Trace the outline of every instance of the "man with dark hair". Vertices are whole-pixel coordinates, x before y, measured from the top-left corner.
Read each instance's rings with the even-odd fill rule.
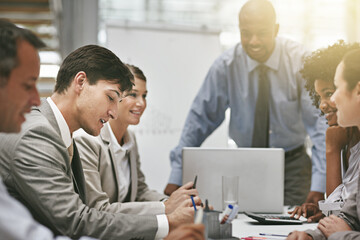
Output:
[[[39,95],[35,85],[38,78],[40,66],[40,62],[37,50],[45,46],[43,42],[36,37],[33,33],[25,29],[18,28],[13,24],[4,20],[0,20],[0,111],[2,114],[0,120],[0,132],[4,132],[11,133],[20,131],[21,125],[24,120],[24,114],[30,111],[32,106],[38,106],[40,103]],[[48,229],[36,222],[26,208],[8,194],[0,177],[0,234],[2,239],[12,239],[16,240],[35,239],[53,239],[53,233]],[[68,239],[61,236],[61,239]]]
[[[122,92],[131,89],[133,77],[127,67],[110,50],[94,45],[89,45],[80,48],[71,53],[64,61],[59,71],[55,91],[50,98],[42,100],[41,105],[32,109],[25,122],[19,134],[6,135],[0,134],[0,173],[10,194],[16,198],[28,208],[36,220],[48,227],[56,234],[66,235],[72,238],[77,238],[83,235],[106,239],[146,239],[163,238],[171,231],[183,223],[192,222],[194,211],[192,207],[190,198],[169,215],[132,215],[113,212],[108,212],[86,206],[85,184],[83,172],[79,156],[75,144],[72,140],[72,132],[80,128],[93,135],[98,135],[104,124],[111,118],[117,118],[117,105],[122,96]],[[31,105],[40,105],[38,100]],[[199,198],[195,197],[196,203],[200,202]]]
[[[199,147],[203,142],[223,121],[225,117],[225,112],[229,107],[231,111],[229,130],[229,136],[234,140],[238,147],[268,147],[281,148],[285,149],[285,181],[284,204],[289,205],[301,204],[306,201],[315,203],[319,200],[324,198],[326,170],[325,151],[325,132],[326,126],[324,118],[319,118],[319,111],[312,104],[298,72],[302,65],[302,60],[306,52],[301,45],[288,39],[277,37],[279,26],[276,22],[276,14],[271,2],[267,0],[248,0],[239,12],[239,25],[242,41],[221,55],[212,65],[203,84],[194,100],[184,126],[178,146],[172,150],[170,156],[172,171],[165,193],[170,194],[182,184],[182,147]],[[304,144],[307,133],[311,138],[313,144],[312,151],[312,159],[307,155]]]
[[[19,132],[21,125],[24,121],[24,114],[30,111],[32,105],[39,105],[39,96],[36,87],[36,81],[38,77],[40,65],[37,49],[44,47],[44,44],[33,34],[27,30],[18,28],[10,22],[1,20],[0,25],[0,83],[1,92],[0,99],[1,104],[0,108],[0,112],[5,114],[0,119],[0,132]]]

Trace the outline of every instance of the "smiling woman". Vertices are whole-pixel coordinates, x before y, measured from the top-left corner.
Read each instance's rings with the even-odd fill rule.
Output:
[[[336,106],[338,109],[338,113],[337,113],[339,124],[344,127],[357,126],[355,127],[360,128],[360,65],[360,49],[358,49],[350,52],[345,56],[342,62],[338,65],[334,79],[334,83],[337,89],[334,94],[330,99],[335,102]]]
[[[322,114],[325,114],[329,127],[326,132],[326,160],[327,164],[326,175],[326,186],[327,200],[320,202],[320,210],[317,204],[304,204],[300,207],[296,208],[293,214],[306,214],[309,221],[316,221],[329,213],[329,209],[333,213],[338,213],[344,201],[348,199],[351,193],[356,190],[359,173],[358,174],[360,147],[360,135],[358,129],[354,127],[345,128],[338,126],[337,112],[337,108],[334,102],[330,100],[336,89],[333,81],[335,74],[336,68],[345,54],[351,50],[356,49],[360,49],[359,43],[351,44],[347,44],[342,40],[325,49],[319,49],[306,58],[301,73],[306,82],[305,86],[309,92],[315,106],[321,109]]]
[[[360,49],[359,49],[348,52],[337,67],[334,82],[337,89],[331,98],[331,101],[334,101],[338,110],[337,114],[339,123],[343,127],[349,127],[354,126],[360,129]],[[304,239],[358,239],[360,235],[359,222],[360,216],[359,211],[360,205],[359,192],[359,188],[357,187],[345,203],[341,213],[338,217],[332,215],[321,220],[316,230],[307,230],[306,233],[302,232],[293,232],[288,238],[289,240]],[[356,158],[360,158],[359,154]]]

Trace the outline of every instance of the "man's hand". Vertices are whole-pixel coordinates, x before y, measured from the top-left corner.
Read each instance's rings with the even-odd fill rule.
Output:
[[[166,188],[164,190],[164,194],[168,195],[169,196],[180,187],[181,186],[179,186],[175,184],[167,184]]]
[[[324,200],[324,193],[314,191],[310,191],[305,202],[306,203],[313,203],[317,205],[319,200]]]
[[[292,215],[289,216],[297,218],[298,220],[300,217],[301,216],[306,217],[308,222],[316,222],[320,220],[321,218],[325,217],[319,209],[320,208],[316,205],[318,204],[310,203],[305,203],[300,206],[298,206],[292,211],[287,212]]]
[[[289,240],[313,240],[313,238],[311,236],[304,232],[300,231],[295,231],[291,233],[290,233],[286,239]]]
[[[185,224],[172,231],[165,239],[166,240],[203,240],[205,239],[204,234],[205,228],[203,224]]]
[[[350,231],[352,230],[348,224],[342,219],[334,215],[330,215],[332,216],[324,218],[323,219],[319,221],[318,228],[326,237],[327,238],[332,234],[336,232],[345,231]]]
[[[186,223],[193,223],[194,219],[194,208],[191,200],[189,196],[188,199],[182,202],[181,205],[176,208],[172,213],[168,214],[167,215],[168,220],[169,224],[169,231],[171,231],[183,224]],[[195,198],[194,196],[194,201],[197,207],[200,207],[201,200],[197,195]]]
[[[169,199],[168,200],[164,202],[165,206],[165,213],[168,214],[172,213],[177,207],[181,205],[181,203],[189,199],[190,195],[197,196],[198,196],[198,192],[196,189],[192,189],[193,183],[194,182],[189,182],[179,188],[171,194]]]

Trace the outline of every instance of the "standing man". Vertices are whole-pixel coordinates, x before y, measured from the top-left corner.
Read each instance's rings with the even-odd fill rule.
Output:
[[[325,134],[326,126],[324,118],[319,117],[320,112],[313,106],[307,92],[304,88],[304,84],[298,73],[301,67],[305,51],[302,46],[290,40],[277,37],[279,26],[276,22],[276,15],[272,4],[267,0],[248,0],[239,12],[239,19],[241,42],[231,49],[222,54],[214,63],[210,69],[201,88],[192,105],[184,126],[179,145],[173,149],[170,155],[172,170],[168,184],[164,192],[169,195],[182,184],[182,147],[199,147],[202,143],[224,120],[226,108],[231,108],[229,134],[239,147],[278,147],[285,149],[285,182],[284,205],[290,205],[301,204],[306,201],[315,203],[324,198],[326,170],[325,151]],[[303,146],[307,132],[310,136],[313,143],[312,152],[312,163]]]
[[[98,135],[103,125],[111,118],[117,118],[117,105],[121,98],[123,92],[131,89],[133,77],[128,68],[108,49],[93,45],[87,45],[76,50],[66,57],[60,68],[55,87],[55,91],[52,96],[42,101],[40,106],[32,109],[18,134],[0,134],[0,174],[10,194],[25,205],[37,221],[51,229],[57,235],[66,235],[72,238],[78,238],[83,235],[104,239],[146,239],[163,238],[171,231],[183,223],[189,223],[193,221],[194,212],[190,198],[169,215],[133,215],[114,212],[107,212],[100,209],[91,208],[84,204],[86,200],[84,176],[79,156],[75,144],[72,140],[72,132],[80,128],[93,135]],[[14,112],[15,120],[20,123],[24,121],[23,112],[29,112],[31,106],[40,104],[34,81],[37,79],[39,68],[39,58],[33,55],[28,54],[24,65],[34,67],[21,84],[22,91],[3,93],[2,102],[7,101],[6,94],[11,94],[13,98],[26,91],[33,94],[32,100],[21,106],[21,111]],[[20,124],[16,124],[15,129],[20,130]],[[201,201],[195,197],[197,204]],[[35,51],[30,48],[30,53]]]

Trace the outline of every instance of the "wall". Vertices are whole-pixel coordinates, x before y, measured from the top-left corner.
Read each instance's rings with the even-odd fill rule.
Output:
[[[207,72],[212,63],[221,52],[219,37],[219,32],[198,28],[188,28],[165,25],[139,25],[127,22],[123,23],[108,22],[106,26],[107,32],[107,47],[116,53],[122,61],[135,65],[141,68],[147,77],[148,97],[148,106],[139,125],[131,128],[136,132],[143,170],[150,187],[162,192],[167,183],[170,171],[169,153],[177,144],[188,112],[191,104],[204,79]],[[203,146],[226,147],[228,142],[226,122],[206,140]]]

